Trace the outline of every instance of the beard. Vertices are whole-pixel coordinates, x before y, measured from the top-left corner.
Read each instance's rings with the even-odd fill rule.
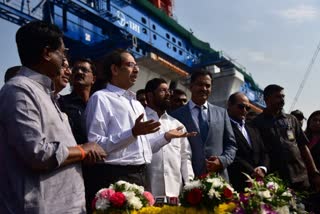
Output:
[[[170,101],[168,100],[162,100],[162,101],[157,103],[158,108],[163,111],[167,110],[168,109],[170,105]]]

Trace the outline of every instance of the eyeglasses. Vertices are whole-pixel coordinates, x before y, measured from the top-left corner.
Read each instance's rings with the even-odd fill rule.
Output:
[[[70,48],[64,48],[62,51],[63,55],[66,57],[68,55],[69,49]]]
[[[237,107],[242,110],[245,109],[247,111],[248,111],[252,108],[250,106],[243,104],[239,103],[238,105],[237,103]]]
[[[76,66],[72,68],[72,72],[75,73],[81,71],[84,73],[88,73],[93,72],[91,70],[83,66]]]
[[[123,64],[131,68],[134,68],[138,70],[139,68],[139,67],[136,63],[132,62],[124,62]]]

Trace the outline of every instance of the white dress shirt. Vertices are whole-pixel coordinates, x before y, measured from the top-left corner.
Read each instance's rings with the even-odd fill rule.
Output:
[[[250,138],[246,130],[245,125],[245,121],[244,119],[240,125],[240,123],[236,121],[231,118],[230,117],[230,121],[236,125],[239,130],[240,132],[241,130],[241,132],[246,140],[247,140],[247,142],[250,147],[252,146]]]
[[[145,108],[148,120],[152,119],[161,122],[160,130],[158,132],[148,135],[153,152],[153,155],[151,164],[147,165],[147,172],[148,174],[147,179],[149,188],[154,196],[163,196],[178,197],[183,183],[182,178],[186,184],[194,177],[191,161],[191,148],[187,138],[178,138],[172,139],[170,143],[165,141],[163,134],[168,131],[184,125],[177,120],[166,113],[164,113],[159,119],[157,112],[148,107]],[[183,132],[187,131],[184,127]]]
[[[199,113],[200,113],[198,108],[197,107],[197,106],[191,99],[188,103],[190,111],[191,111],[192,117],[193,120],[198,129],[199,134],[200,133],[199,126]],[[202,115],[204,120],[207,121],[208,119],[208,105],[207,101],[200,107],[202,107],[203,115]]]
[[[104,162],[106,163],[116,165],[139,165],[149,163],[151,162],[152,154],[151,148],[147,138],[145,135],[140,135],[135,138],[132,133],[132,129],[135,123],[135,120],[143,113],[145,113],[143,106],[135,98],[135,94],[131,91],[122,89],[111,84],[107,84],[106,88],[95,93],[91,97],[87,105],[85,114],[86,116],[86,127],[88,135],[88,140],[97,142],[106,151],[108,155]]]

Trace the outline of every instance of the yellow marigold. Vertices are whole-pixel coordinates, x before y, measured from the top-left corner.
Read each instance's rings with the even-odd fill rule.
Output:
[[[236,208],[236,204],[232,202],[228,203],[223,203],[218,206],[214,208],[214,214],[227,214],[232,213],[232,211]]]
[[[148,206],[150,207],[145,207],[138,211],[132,212],[130,213],[133,214],[159,214],[161,212],[161,208],[160,207]]]
[[[188,207],[190,208],[185,208],[185,212],[183,213],[188,214],[208,214],[210,213],[209,210],[205,209],[200,209],[192,207]]]
[[[171,213],[178,214],[184,214],[184,209],[183,207],[175,206],[168,206],[166,205],[162,207],[160,214],[173,214]]]

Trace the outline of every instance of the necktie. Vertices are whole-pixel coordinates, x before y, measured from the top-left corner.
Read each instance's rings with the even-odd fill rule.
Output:
[[[208,134],[208,124],[206,120],[204,119],[203,112],[203,108],[201,106],[197,106],[195,107],[199,110],[198,119],[199,123],[199,127],[201,138],[203,143],[205,142]]]
[[[251,142],[248,134],[245,128],[245,126],[243,120],[240,124],[239,122],[240,128],[239,126],[241,133],[242,131],[242,133],[244,137],[247,141],[249,146],[251,147]]]

